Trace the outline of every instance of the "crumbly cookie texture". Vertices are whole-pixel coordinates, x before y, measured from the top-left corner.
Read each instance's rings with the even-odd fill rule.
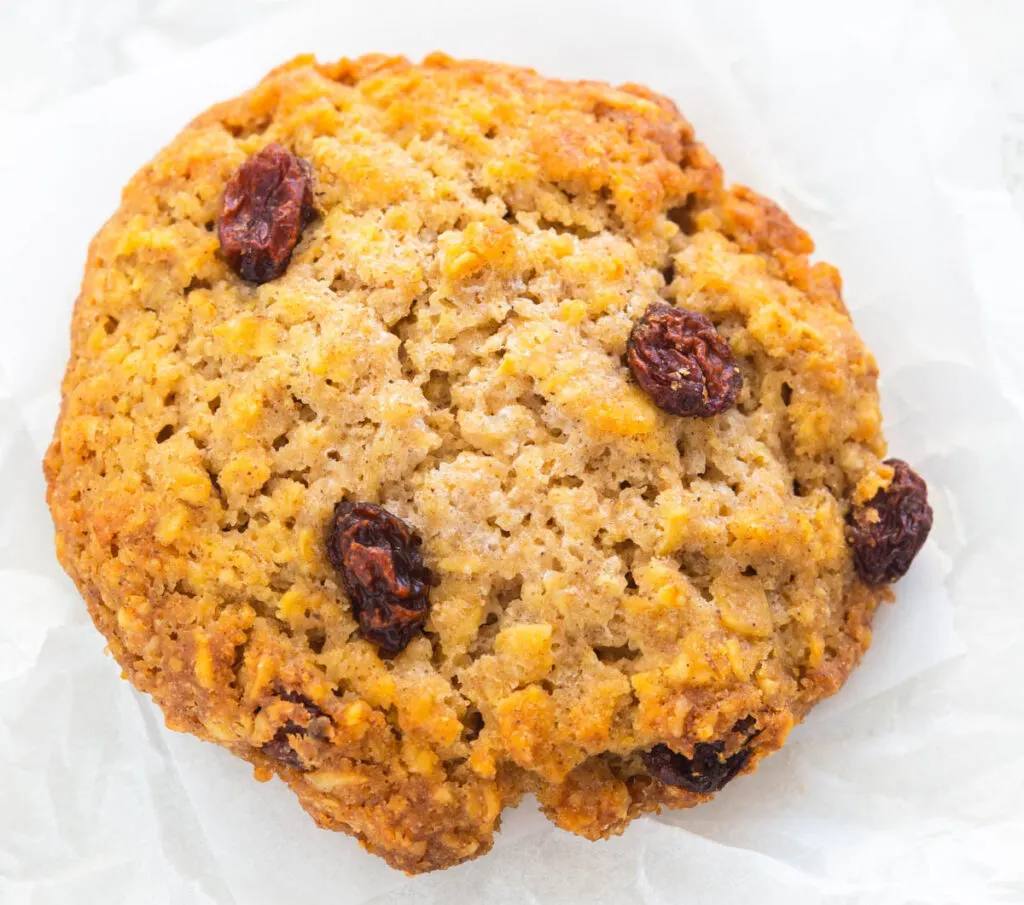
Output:
[[[325,65],[303,56],[273,71],[254,89],[201,115],[129,182],[119,209],[93,241],[74,317],[61,414],[45,464],[59,556],[129,680],[159,703],[170,727],[218,743],[254,764],[259,779],[281,776],[320,826],[349,832],[391,864],[411,873],[446,867],[488,851],[502,811],[531,791],[556,825],[594,840],[618,832],[643,811],[694,806],[712,795],[673,783],[682,762],[700,789],[756,768],[818,700],[837,691],[869,643],[871,614],[890,591],[857,579],[846,531],[850,508],[875,498],[893,479],[880,429],[875,362],[851,325],[834,267],[809,261],[813,242],[775,205],[744,187],[725,188],[718,165],[671,102],[639,86],[557,81],[517,68],[431,56],[421,63],[377,55]],[[394,657],[364,638],[326,546],[335,507],[344,500],[375,503],[415,530],[431,582],[426,623]],[[242,164],[273,142],[308,164],[315,209],[281,275],[260,285],[244,281],[224,261],[216,229],[226,185]],[[743,377],[734,405],[713,417],[680,417],[655,406],[624,361],[633,325],[659,301],[708,317],[728,344]]]

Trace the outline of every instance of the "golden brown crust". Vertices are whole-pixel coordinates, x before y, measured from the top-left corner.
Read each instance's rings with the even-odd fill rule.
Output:
[[[319,825],[348,832],[400,869],[419,873],[475,857],[489,849],[502,809],[532,791],[555,824],[592,839],[619,832],[640,812],[693,805],[711,796],[664,785],[648,775],[640,754],[661,742],[690,757],[698,744],[721,741],[730,756],[745,742],[733,727],[753,719],[748,773],[820,699],[838,689],[869,643],[871,614],[884,594],[856,580],[842,530],[850,498],[867,498],[885,477],[873,360],[849,322],[835,269],[809,260],[814,244],[777,206],[745,187],[724,188],[719,167],[671,102],[642,87],[552,81],[522,69],[432,55],[422,63],[375,55],[324,65],[303,56],[276,69],[251,91],[200,116],[126,186],[121,206],[92,243],[75,315],[60,418],[44,464],[59,556],[129,679],[162,706],[169,726],[218,743],[289,784]],[[437,583],[426,633],[390,662],[357,636],[348,603],[323,550],[330,509],[343,497],[379,502],[415,526]],[[242,283],[220,259],[214,226],[225,181],[242,161],[275,140],[312,165],[318,217],[305,231],[285,275],[258,288]],[[621,359],[632,322],[659,298],[707,314],[730,343],[745,377],[737,408],[711,419],[680,419],[657,410],[632,382]]]

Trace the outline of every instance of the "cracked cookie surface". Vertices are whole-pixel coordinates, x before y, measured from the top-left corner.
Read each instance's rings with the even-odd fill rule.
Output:
[[[200,116],[128,183],[119,209],[93,241],[74,317],[61,414],[45,464],[59,555],[129,679],[159,703],[170,726],[217,743],[288,783],[319,825],[351,833],[394,866],[412,872],[443,868],[488,850],[502,810],[532,791],[555,824],[593,839],[619,832],[641,812],[694,805],[772,752],[818,699],[837,691],[868,645],[872,612],[889,591],[858,580],[846,535],[847,515],[893,481],[880,428],[874,361],[850,323],[834,268],[808,260],[814,245],[776,206],[744,187],[726,188],[717,164],[670,101],[639,87],[549,80],[527,70],[432,55],[420,64],[378,55],[326,65],[301,57],[275,70],[253,90]],[[417,536],[430,608],[392,657],[364,636],[327,547],[335,508],[344,502],[378,505]],[[635,322],[661,302],[709,319],[740,370],[728,409],[690,418],[658,408],[633,377],[625,355]],[[311,215],[290,213],[287,247],[250,284],[227,264],[217,235],[225,188],[242,165],[273,143],[297,158],[313,192]]]

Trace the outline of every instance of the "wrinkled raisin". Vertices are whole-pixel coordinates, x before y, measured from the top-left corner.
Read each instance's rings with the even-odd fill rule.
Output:
[[[419,548],[422,540],[407,523],[375,504],[341,502],[335,508],[327,544],[329,559],[340,574],[362,636],[376,645],[381,656],[390,657],[397,655],[422,628],[429,611],[428,597],[431,574],[424,564]]]
[[[627,346],[627,362],[636,380],[661,409],[682,416],[708,417],[721,413],[733,405],[742,386],[742,377],[729,345],[706,316],[662,303],[654,303],[633,327]]]
[[[227,183],[218,224],[218,234],[222,252],[229,265],[245,280],[255,283],[263,283],[280,276],[285,270],[303,230],[313,215],[312,183],[308,164],[273,142],[250,158],[237,169]]]
[[[697,743],[694,748],[694,755],[691,759],[671,750],[667,745],[659,744],[641,755],[647,769],[654,778],[665,784],[701,794],[717,792],[738,775],[749,760],[750,752],[748,748],[742,748],[729,757],[723,757],[724,741]]]
[[[277,729],[272,739],[260,747],[263,753],[287,765],[300,770],[306,769],[305,765],[291,744],[289,736],[305,736],[309,734],[315,737],[321,735],[320,727],[313,725],[304,727],[290,720]],[[326,718],[326,714],[318,707],[302,695],[296,692],[284,691],[278,696],[283,700],[303,706],[311,720]]]
[[[905,574],[927,538],[933,522],[933,512],[927,500],[927,486],[924,480],[900,459],[889,459],[884,462],[893,468],[894,476],[888,487],[878,490],[869,502],[853,508],[848,517],[848,530],[856,572],[866,584],[876,585],[894,582]]]

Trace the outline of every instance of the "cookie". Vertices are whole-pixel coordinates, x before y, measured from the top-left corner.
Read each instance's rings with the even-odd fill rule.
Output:
[[[812,242],[778,207],[745,187],[725,187],[718,165],[671,102],[639,86],[550,80],[528,70],[432,55],[421,63],[377,55],[325,65],[303,56],[273,71],[253,90],[198,117],[129,182],[118,210],[92,242],[74,317],[61,414],[44,464],[59,556],[129,680],[159,703],[170,727],[219,744],[254,765],[257,779],[282,778],[320,826],[343,831],[408,873],[444,868],[488,851],[502,811],[532,792],[555,824],[593,840],[620,832],[640,813],[696,805],[757,766],[820,699],[838,690],[869,644],[872,614],[923,543],[932,519],[923,482],[905,463],[885,460],[873,359],[851,324],[834,267],[811,262]]]

